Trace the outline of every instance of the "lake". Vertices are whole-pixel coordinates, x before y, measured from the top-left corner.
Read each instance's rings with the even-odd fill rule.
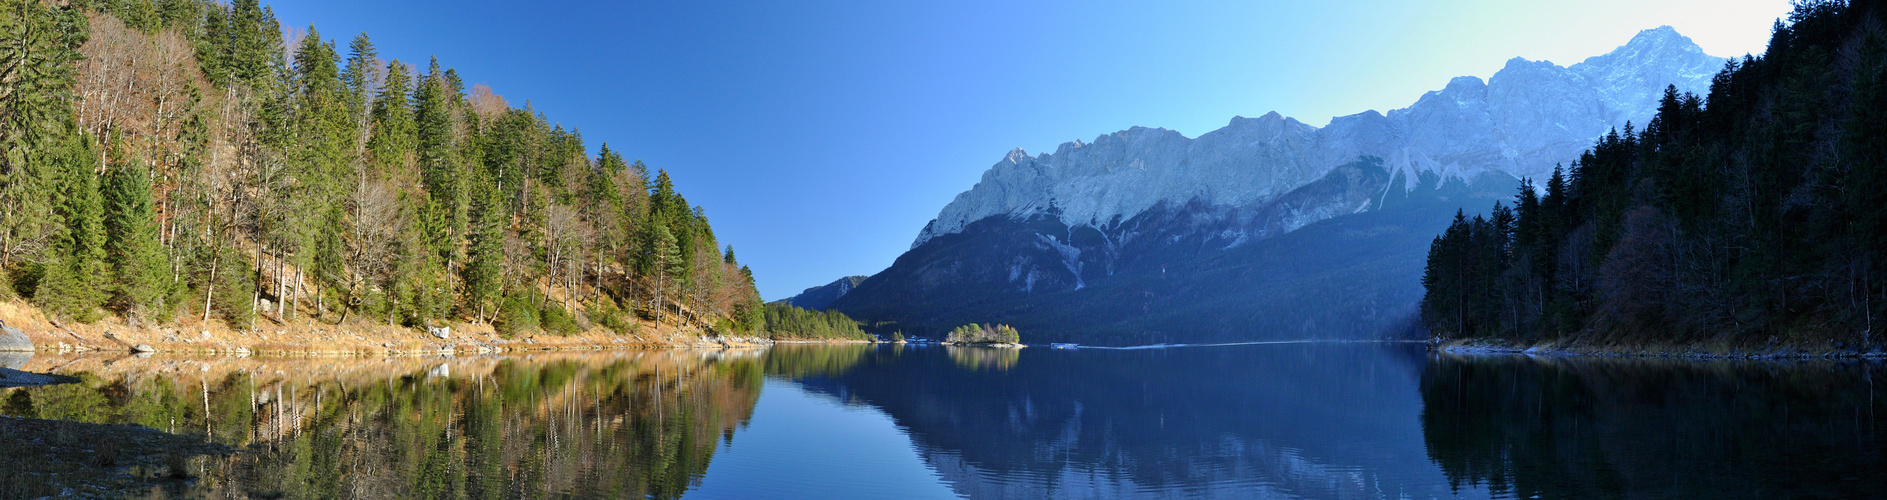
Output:
[[[1271,343],[1136,349],[997,349],[907,345],[781,345],[762,350],[680,350],[426,358],[192,358],[40,355],[24,362],[27,370],[77,376],[81,383],[0,391],[0,414],[104,423],[133,423],[228,445],[241,452],[188,460],[192,480],[161,482],[164,495],[280,497],[1023,498],[1858,498],[1887,492],[1886,396],[1887,370],[1879,361],[1713,361],[1448,355],[1401,343]]]

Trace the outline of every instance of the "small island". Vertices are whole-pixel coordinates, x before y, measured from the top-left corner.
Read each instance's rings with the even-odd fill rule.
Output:
[[[944,344],[964,346],[970,345],[988,347],[1011,348],[1022,348],[1027,346],[1020,342],[1019,333],[1016,329],[1008,325],[969,324],[953,329],[946,337]]]

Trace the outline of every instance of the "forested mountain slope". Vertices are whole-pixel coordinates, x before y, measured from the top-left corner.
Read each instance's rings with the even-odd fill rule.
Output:
[[[1887,300],[1887,108],[1887,7],[1876,1],[1815,1],[1800,3],[1785,24],[1777,24],[1765,55],[1735,61],[1714,77],[1706,96],[1666,89],[1656,116],[1640,129],[1626,128],[1603,137],[1563,175],[1547,179],[1541,196],[1524,181],[1515,200],[1485,217],[1460,218],[1433,243],[1427,260],[1424,319],[1431,330],[1443,336],[1611,344],[1761,347],[1785,344],[1828,348],[1878,347]]]
[[[133,324],[219,323],[246,330],[258,321],[424,325],[446,322],[493,323],[506,332],[632,329],[637,317],[693,328],[743,332],[763,321],[749,272],[718,245],[704,212],[681,197],[664,171],[654,171],[605,145],[592,158],[581,134],[526,107],[520,108],[436,61],[383,60],[365,33],[341,47],[311,26],[288,40],[271,10],[252,0],[106,0],[80,1],[5,0],[0,18],[0,128],[0,298],[24,298],[54,317],[86,323],[113,314]]]

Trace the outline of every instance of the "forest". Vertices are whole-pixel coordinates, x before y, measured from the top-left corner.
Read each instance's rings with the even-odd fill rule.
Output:
[[[703,209],[684,200],[665,170],[653,169],[604,144],[593,157],[580,133],[467,80],[438,61],[383,60],[365,33],[342,48],[313,28],[284,31],[271,10],[254,0],[5,0],[0,16],[0,182],[0,299],[24,298],[54,318],[91,323],[112,314],[135,326],[220,321],[235,329],[252,329],[260,317],[277,322],[373,322],[418,327],[453,321],[494,325],[502,333],[634,328],[642,319],[715,332],[750,331],[763,326],[762,306],[750,271],[718,244]]]
[[[858,322],[837,311],[822,311],[805,309],[782,302],[775,302],[764,305],[764,324],[766,332],[774,339],[826,339],[871,340],[876,338],[862,330]]]
[[[1498,203],[1488,216],[1461,217],[1432,243],[1426,262],[1422,319],[1433,334],[1446,338],[1490,338],[1521,342],[1570,341],[1606,344],[1762,346],[1785,345],[1855,348],[1880,345],[1874,330],[1887,310],[1887,133],[1887,5],[1858,1],[1800,1],[1785,22],[1777,21],[1766,54],[1731,60],[1714,79],[1706,97],[1666,90],[1655,117],[1638,129],[1629,124],[1603,137],[1565,171],[1556,170],[1543,187],[1523,178],[1512,204]]]

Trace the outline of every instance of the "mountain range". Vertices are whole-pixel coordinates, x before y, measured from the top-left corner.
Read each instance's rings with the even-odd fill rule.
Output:
[[[1490,78],[1458,77],[1404,109],[1339,116],[1320,128],[1272,112],[1256,118],[1235,117],[1224,127],[1191,139],[1173,130],[1140,127],[1062,145],[1050,154],[1012,150],[940,211],[891,267],[837,294],[827,305],[883,329],[929,332],[968,322],[1010,322],[1038,341],[1122,343],[1291,338],[1373,338],[1409,322],[1422,288],[1419,279],[1427,244],[1461,208],[1480,209],[1513,193],[1518,177],[1543,179],[1612,129],[1650,119],[1666,87],[1703,94],[1726,60],[1708,54],[1669,26],[1642,31],[1618,49],[1570,66],[1514,58]]]

